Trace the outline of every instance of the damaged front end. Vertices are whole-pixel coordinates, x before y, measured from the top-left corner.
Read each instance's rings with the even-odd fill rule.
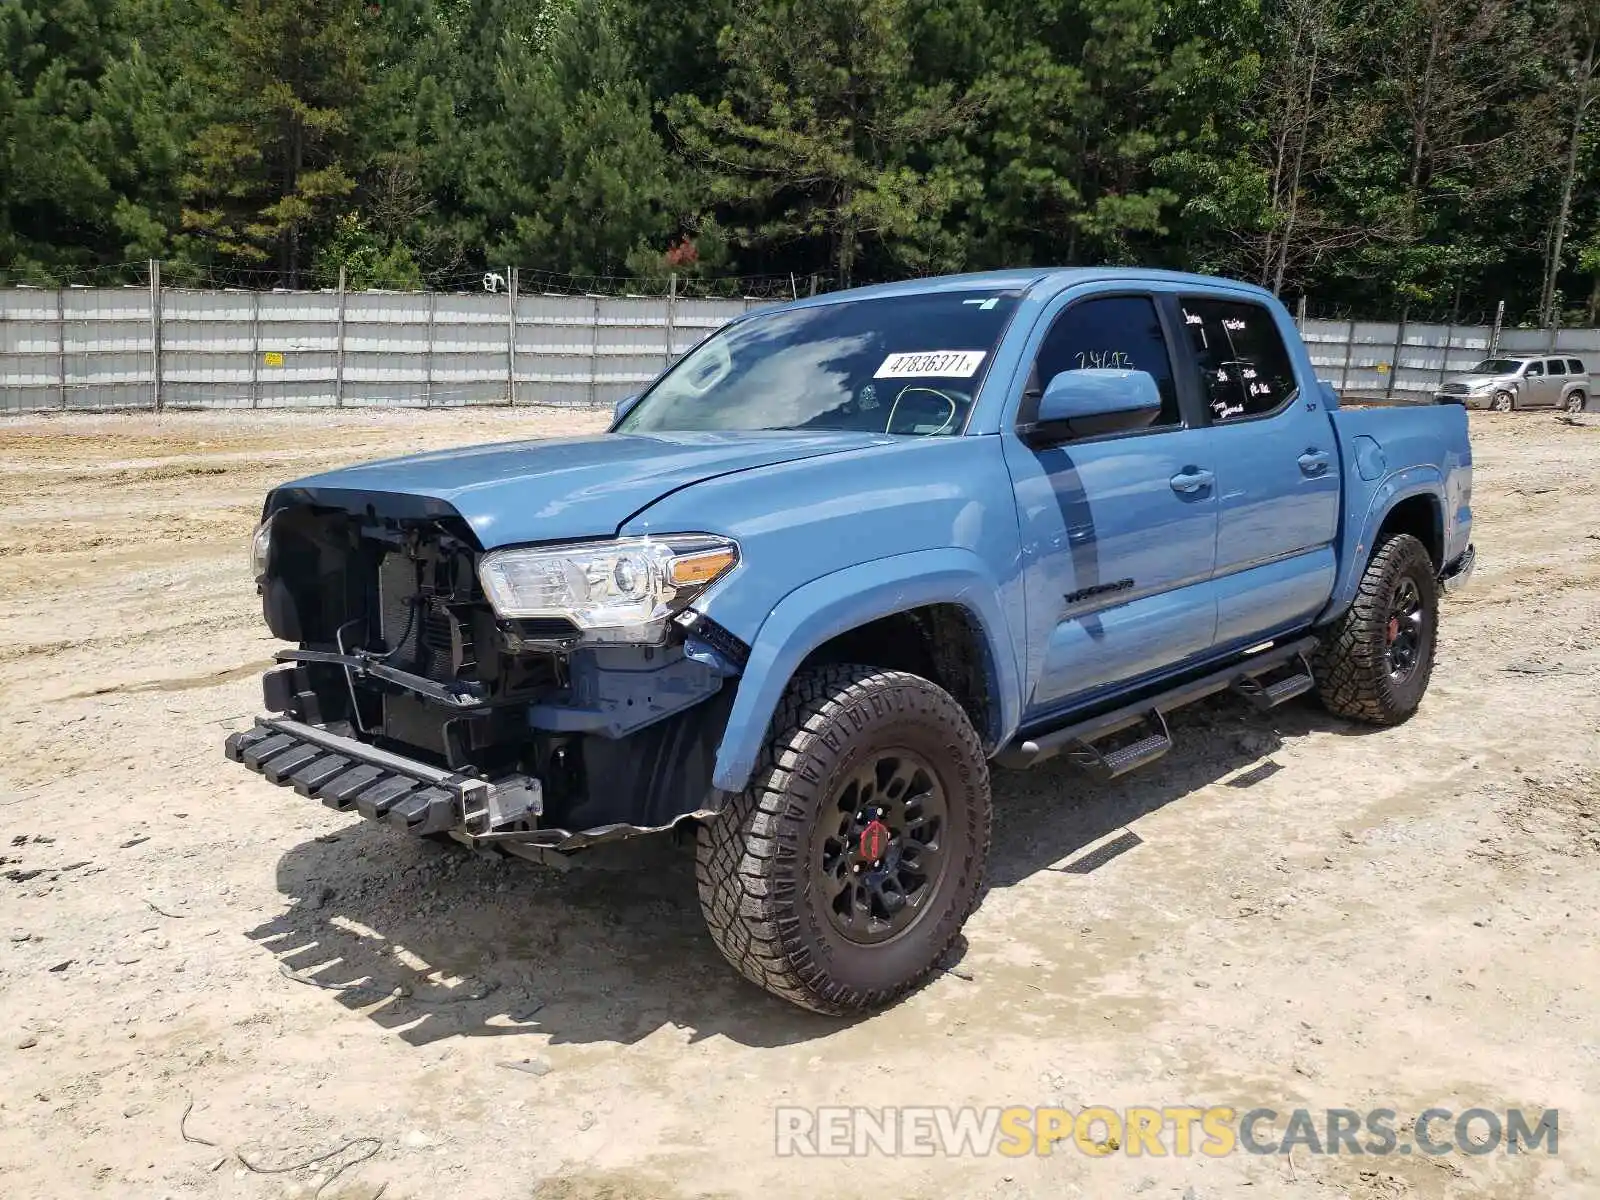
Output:
[[[728,679],[739,675],[748,651],[742,642],[689,605],[737,561],[737,548],[724,539],[664,539],[676,544],[602,542],[484,553],[470,527],[442,505],[376,504],[370,492],[360,510],[307,502],[273,505],[255,543],[257,581],[271,632],[299,648],[282,650],[262,683],[267,716],[226,740],[226,756],[307,797],[419,835],[438,835],[539,859],[716,816],[723,799],[711,783],[714,758],[732,700]]]

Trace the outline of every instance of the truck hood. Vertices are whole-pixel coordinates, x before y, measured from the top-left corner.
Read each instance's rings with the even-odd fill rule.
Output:
[[[371,505],[381,515],[401,518],[460,515],[473,530],[483,548],[611,535],[630,517],[668,493],[708,479],[800,459],[864,448],[894,440],[882,434],[829,431],[643,433],[609,434],[465,447],[351,466],[282,485],[267,497],[266,513],[302,503],[360,511]]]

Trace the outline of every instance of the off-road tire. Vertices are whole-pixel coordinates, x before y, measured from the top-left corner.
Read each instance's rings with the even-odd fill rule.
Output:
[[[813,1011],[835,1016],[885,1007],[918,986],[935,970],[980,897],[990,838],[991,805],[988,767],[979,738],[963,709],[944,689],[914,674],[859,665],[839,665],[804,670],[790,683],[776,713],[751,782],[721,815],[698,829],[696,871],[700,906],[715,944],[739,973],[769,992]],[[936,773],[946,806],[944,870],[915,921],[888,941],[866,946],[846,939],[834,926],[813,873],[826,813],[831,821],[839,785],[870,755],[895,747],[919,755]]]
[[[1499,412],[1511,412],[1515,410],[1515,400],[1513,395],[1506,391],[1497,391],[1491,396],[1490,411]]]
[[[1313,659],[1313,673],[1322,704],[1334,714],[1376,725],[1396,725],[1408,719],[1418,708],[1431,676],[1437,644],[1438,586],[1434,564],[1420,541],[1409,534],[1397,534],[1380,543],[1366,565],[1352,606],[1326,633]],[[1407,579],[1415,586],[1421,603],[1422,626],[1415,666],[1407,676],[1398,680],[1390,669],[1388,638],[1391,607],[1400,588]]]
[[[1570,414],[1579,414],[1586,410],[1587,399],[1585,393],[1578,391],[1574,391],[1567,398],[1564,404],[1565,410]]]

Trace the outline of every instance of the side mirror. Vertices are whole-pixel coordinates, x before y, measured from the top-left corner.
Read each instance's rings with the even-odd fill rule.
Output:
[[[1137,370],[1087,369],[1062,372],[1051,379],[1040,397],[1036,421],[1020,431],[1025,441],[1034,446],[1046,446],[1073,438],[1103,435],[1148,427],[1160,413],[1161,397],[1155,379],[1147,372]]]
[[[614,407],[612,428],[614,429],[639,401],[642,394],[635,393],[619,400]]]

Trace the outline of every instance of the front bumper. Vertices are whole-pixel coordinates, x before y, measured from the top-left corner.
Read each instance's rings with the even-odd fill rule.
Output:
[[[490,780],[447,770],[375,747],[336,731],[287,717],[258,717],[253,728],[228,736],[224,755],[269,780],[341,812],[352,812],[419,836],[442,833],[473,846],[498,847],[511,852],[570,852],[626,838],[667,831],[684,821],[715,818],[721,810],[702,807],[655,826],[614,823],[578,831],[539,826],[544,810],[541,781],[519,773]]]
[[[227,737],[224,755],[258,772],[271,783],[289,787],[336,810],[353,811],[418,835],[448,832],[458,827],[476,836],[488,835],[509,824],[537,817],[543,811],[539,780],[515,775],[493,783],[393,754],[331,730],[287,718],[260,717],[253,728]]]
[[[1475,569],[1475,547],[1469,544],[1466,550],[1453,562],[1446,567],[1440,578],[1440,582],[1447,594],[1455,594],[1467,586]]]

